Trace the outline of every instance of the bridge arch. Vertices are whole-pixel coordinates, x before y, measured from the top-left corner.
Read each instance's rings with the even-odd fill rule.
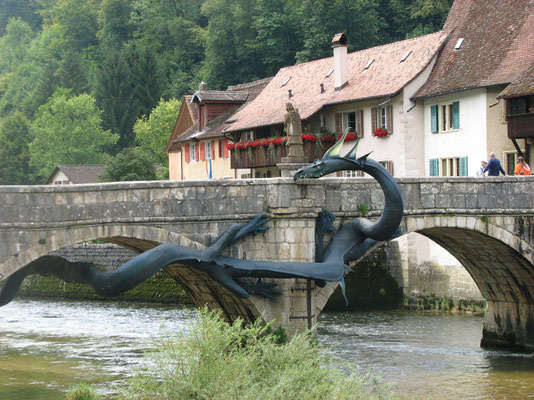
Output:
[[[72,228],[47,232],[46,238],[38,239],[36,243],[28,249],[9,258],[4,265],[6,270],[14,272],[26,266],[41,257],[68,246],[83,242],[89,242],[95,240],[104,240],[141,253],[163,243],[173,243],[203,251],[206,246],[189,238],[183,234],[174,232],[163,228],[147,225],[117,224],[103,224],[101,225],[73,227]],[[176,263],[163,268],[186,292],[197,307],[207,306],[213,309],[220,309],[227,320],[232,321],[240,317],[248,321],[254,321],[261,313],[250,299],[241,299],[204,273]]]

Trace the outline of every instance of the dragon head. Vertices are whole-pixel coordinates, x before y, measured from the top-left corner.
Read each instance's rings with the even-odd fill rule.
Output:
[[[362,170],[365,164],[368,154],[360,158],[356,158],[356,149],[360,138],[357,139],[356,143],[350,151],[345,156],[341,157],[339,153],[342,146],[350,129],[346,129],[341,139],[325,153],[322,159],[315,161],[311,164],[301,168],[294,174],[294,181],[307,178],[316,179],[331,173],[343,170]]]

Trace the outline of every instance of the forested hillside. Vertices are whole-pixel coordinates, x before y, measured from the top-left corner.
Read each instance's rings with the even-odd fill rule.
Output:
[[[211,89],[224,89],[228,86],[273,76],[281,67],[332,55],[330,41],[336,32],[346,32],[349,43],[349,52],[437,31],[442,27],[453,0],[0,0],[0,184],[42,183],[57,164],[87,164],[110,163],[110,158],[128,148],[137,146],[154,162],[167,163],[163,151],[183,95],[194,91],[203,79]]]

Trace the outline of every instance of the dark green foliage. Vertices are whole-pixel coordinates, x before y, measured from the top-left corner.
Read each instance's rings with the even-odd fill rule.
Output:
[[[82,58],[77,54],[73,52],[68,52],[62,60],[57,73],[58,85],[61,87],[71,89],[73,95],[77,95],[90,92],[90,87],[88,82],[87,73],[84,67]]]
[[[129,148],[111,158],[105,165],[105,173],[98,180],[105,182],[132,181],[151,180],[156,180],[156,169],[150,156],[144,152],[136,148]]]
[[[143,47],[134,49],[131,54],[132,76],[132,84],[135,89],[134,94],[135,101],[139,106],[138,111],[139,115],[143,115],[148,116],[152,110],[157,104],[161,97],[164,84],[162,72],[156,54],[149,48]]]
[[[97,76],[97,99],[99,108],[103,111],[102,118],[104,129],[108,129],[115,133],[119,134],[119,140],[114,151],[119,152],[123,149],[134,146],[135,142],[135,137],[132,128],[139,114],[139,106],[136,100],[136,91],[131,70],[131,66],[127,61],[127,55],[124,52],[114,53],[104,63]]]
[[[30,158],[29,145],[32,139],[29,122],[22,113],[16,113],[6,117],[0,121],[0,185],[28,184],[32,183],[30,179],[30,169],[29,164]]]
[[[35,0],[0,0],[0,35],[5,34],[5,28],[10,18],[20,18],[33,28],[32,29],[36,30],[40,28],[42,21],[39,11],[42,7],[39,1]]]

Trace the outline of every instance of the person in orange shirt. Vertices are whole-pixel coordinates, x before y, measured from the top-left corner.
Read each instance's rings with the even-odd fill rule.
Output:
[[[531,175],[531,171],[530,167],[526,162],[523,157],[519,156],[517,159],[517,164],[514,170],[514,175]]]

